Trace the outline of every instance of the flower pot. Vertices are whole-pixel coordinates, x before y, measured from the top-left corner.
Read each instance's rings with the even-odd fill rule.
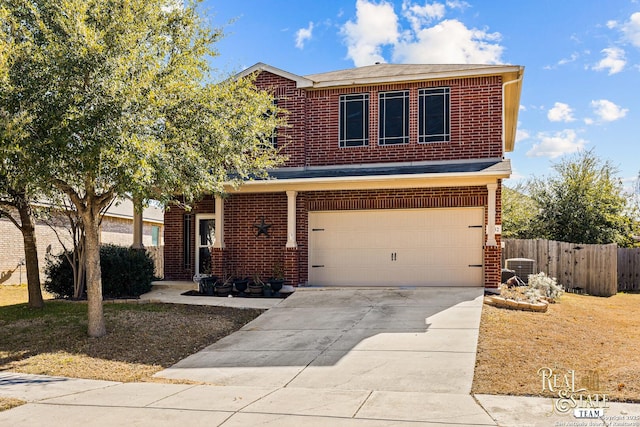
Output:
[[[211,296],[214,295],[214,290],[215,284],[217,280],[217,277],[213,276],[206,276],[208,277],[204,277],[200,278],[199,283],[199,289],[200,293]]]
[[[262,295],[263,291],[263,285],[261,284],[249,283],[248,286],[248,293],[253,296],[257,296]]]
[[[231,292],[233,287],[233,283],[224,282],[226,283],[220,283],[215,286],[215,292],[217,296],[223,297],[227,297]]]
[[[247,291],[249,279],[245,278],[246,279],[234,279],[233,283],[236,291],[240,293],[240,294],[244,294]]]
[[[282,288],[286,280],[282,279],[269,279],[269,284],[273,292],[277,294]]]

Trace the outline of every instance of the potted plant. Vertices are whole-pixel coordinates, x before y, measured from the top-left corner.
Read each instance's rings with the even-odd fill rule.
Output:
[[[250,279],[248,277],[242,278],[238,277],[234,277],[233,281],[233,285],[236,291],[241,295],[245,295],[245,294],[247,290]]]
[[[199,279],[199,292],[206,295],[213,296],[215,287],[217,281],[217,277],[213,276],[204,276]]]
[[[271,289],[277,296],[282,288],[285,282],[284,274],[284,270],[283,265],[279,263],[274,265],[273,270],[273,276],[268,281]]]
[[[231,277],[228,277],[221,281],[218,281],[215,286],[215,292],[217,296],[226,297],[230,295],[232,291],[233,287],[233,283]]]
[[[253,276],[253,280],[248,285],[249,294],[253,296],[257,296],[262,295],[264,288],[265,284],[260,278],[257,274]]]

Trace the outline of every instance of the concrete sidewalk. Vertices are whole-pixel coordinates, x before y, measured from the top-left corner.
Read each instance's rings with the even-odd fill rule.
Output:
[[[284,394],[270,388],[144,383],[120,383],[5,373],[0,373],[0,396],[19,398],[30,402],[25,405],[0,413],[0,425],[5,426],[146,426],[248,426],[259,425],[290,426],[339,426],[352,427],[405,426],[509,426],[517,427],[576,426],[640,426],[640,405],[611,403],[605,414],[609,421],[576,419],[571,415],[550,415],[552,399],[526,397],[475,395],[476,405],[486,414],[486,419],[477,421],[467,418],[467,400],[460,401],[436,395],[399,393],[393,401],[375,401],[377,414],[357,410],[367,398],[376,398],[363,393],[359,396],[335,390],[318,390],[287,388]],[[417,398],[423,409],[416,413],[409,412]],[[441,422],[431,422],[424,419],[429,410],[431,419],[438,418]],[[393,419],[394,414],[400,414],[400,419]]]
[[[522,397],[470,395],[482,302],[482,290],[474,288],[368,289],[321,289],[300,289],[288,299],[277,301],[271,309],[237,332],[159,373],[158,377],[202,381],[202,385],[151,383],[118,383],[0,373],[0,395],[28,400],[29,404],[0,413],[0,425],[35,426],[109,426],[114,425],[165,426],[182,425],[233,426],[273,425],[282,426],[497,426],[568,426],[580,421],[589,425],[640,425],[640,405],[612,404],[605,415],[622,417],[628,424],[603,423],[598,420],[577,420],[571,415],[550,415],[553,400]]]

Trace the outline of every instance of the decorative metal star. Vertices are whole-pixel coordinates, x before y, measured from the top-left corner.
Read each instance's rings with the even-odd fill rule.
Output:
[[[257,232],[256,237],[261,236],[259,235],[263,234],[267,237],[269,237],[269,228],[272,227],[272,224],[267,224],[265,221],[264,215],[260,220],[260,223],[256,224],[253,225],[253,227],[257,228]]]

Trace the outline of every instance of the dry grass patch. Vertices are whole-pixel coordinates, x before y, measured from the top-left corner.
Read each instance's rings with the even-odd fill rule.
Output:
[[[28,301],[28,293],[27,286],[23,284],[24,285],[0,285],[0,306],[14,305],[24,303]],[[43,300],[49,300],[55,297],[42,289]]]
[[[0,327],[3,332],[0,336],[0,370],[10,370],[16,372],[127,382],[148,380],[155,373],[198,351],[240,328],[263,312],[262,310],[220,307],[161,304],[108,304],[104,306],[108,335],[98,339],[87,337],[86,304],[58,301],[47,301],[43,310],[28,309],[25,304],[7,305],[3,303],[4,291],[0,296]]]
[[[3,397],[0,397],[0,412],[25,404],[27,402],[17,399]]]
[[[557,304],[551,304],[546,313],[541,313],[507,310],[484,305],[482,315],[473,389],[473,393],[519,395],[554,396],[549,393],[542,393],[542,381],[537,372],[540,368],[549,367],[563,372],[574,369],[578,380],[594,370],[598,373],[601,392],[608,394],[612,400],[640,402],[640,318],[637,314],[640,303],[640,294],[620,294],[607,298],[570,294],[565,294]]]

